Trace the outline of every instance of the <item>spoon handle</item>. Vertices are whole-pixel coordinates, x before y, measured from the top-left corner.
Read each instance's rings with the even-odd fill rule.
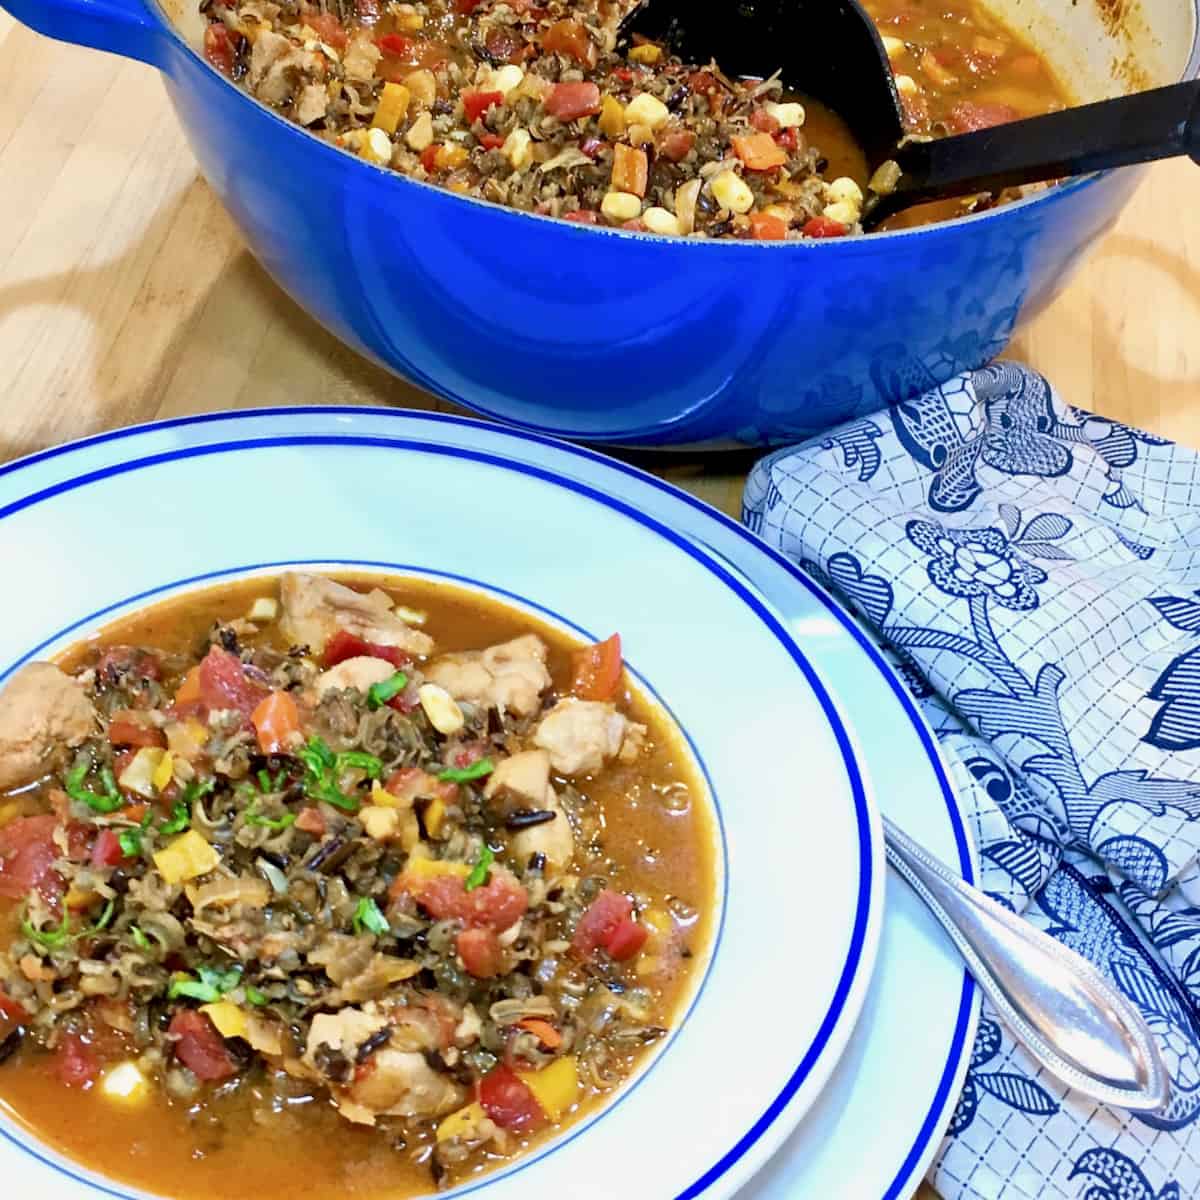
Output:
[[[945,198],[1060,178],[1186,154],[1200,164],[1200,80],[1193,80],[946,138],[905,143],[894,156],[903,171],[894,192],[882,197],[868,216],[872,226],[894,212],[928,198]]]
[[[1127,1109],[1153,1111],[1164,1107],[1169,1097],[1169,1080],[1151,1035],[1138,1010],[1081,956],[1038,930],[962,880],[884,817],[888,859],[927,905],[957,945],[972,974],[1016,1036],[1042,1064],[1071,1087],[1098,1100]]]

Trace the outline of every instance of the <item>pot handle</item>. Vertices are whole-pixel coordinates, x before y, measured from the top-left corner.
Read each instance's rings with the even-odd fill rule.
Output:
[[[0,4],[18,20],[38,32],[55,39],[117,54],[159,67],[163,64],[167,40],[163,23],[142,0],[0,0]]]

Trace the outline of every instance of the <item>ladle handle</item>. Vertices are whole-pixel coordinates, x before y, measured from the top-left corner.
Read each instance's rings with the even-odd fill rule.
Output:
[[[905,144],[894,157],[903,171],[894,193],[884,196],[870,214],[870,224],[876,224],[887,215],[925,199],[953,197],[1060,178],[1187,154],[1200,164],[1200,79],[1005,124],[962,135]]]

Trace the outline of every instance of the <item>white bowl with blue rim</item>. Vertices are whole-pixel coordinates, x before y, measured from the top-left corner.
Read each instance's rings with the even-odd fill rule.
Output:
[[[0,468],[0,557],[21,566],[21,585],[0,595],[0,683],[25,660],[52,655],[124,613],[179,592],[302,563],[446,579],[525,609],[588,640],[620,630],[630,671],[678,722],[708,783],[719,821],[713,948],[669,1037],[604,1107],[525,1158],[448,1193],[508,1200],[535,1194],[611,1200],[613,1161],[636,1174],[638,1194],[657,1199],[732,1196],[780,1145],[820,1094],[851,1038],[871,977],[882,918],[881,836],[857,735],[797,636],[740,571],[656,514],[637,489],[662,485],[585,452],[473,422],[422,414],[305,408],[179,420],[95,438]],[[1,1114],[0,1165],[14,1193],[48,1200],[139,1193],[63,1158],[7,1114]],[[724,519],[709,514],[704,541],[723,535]]]

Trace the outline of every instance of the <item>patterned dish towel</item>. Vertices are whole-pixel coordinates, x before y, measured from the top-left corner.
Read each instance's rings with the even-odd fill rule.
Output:
[[[977,837],[985,891],[1093,961],[1138,1005],[1155,1033],[1173,1081],[1170,1110],[1152,1117],[1106,1108],[1069,1091],[1018,1048],[986,1002],[964,1090],[929,1179],[945,1200],[1186,1200],[1200,1195],[1200,603],[1200,454],[1066,405],[1040,376],[1020,366],[999,362],[894,409],[846,424],[820,439],[770,454],[752,471],[744,497],[744,522],[850,603],[899,666],[936,732]]]

